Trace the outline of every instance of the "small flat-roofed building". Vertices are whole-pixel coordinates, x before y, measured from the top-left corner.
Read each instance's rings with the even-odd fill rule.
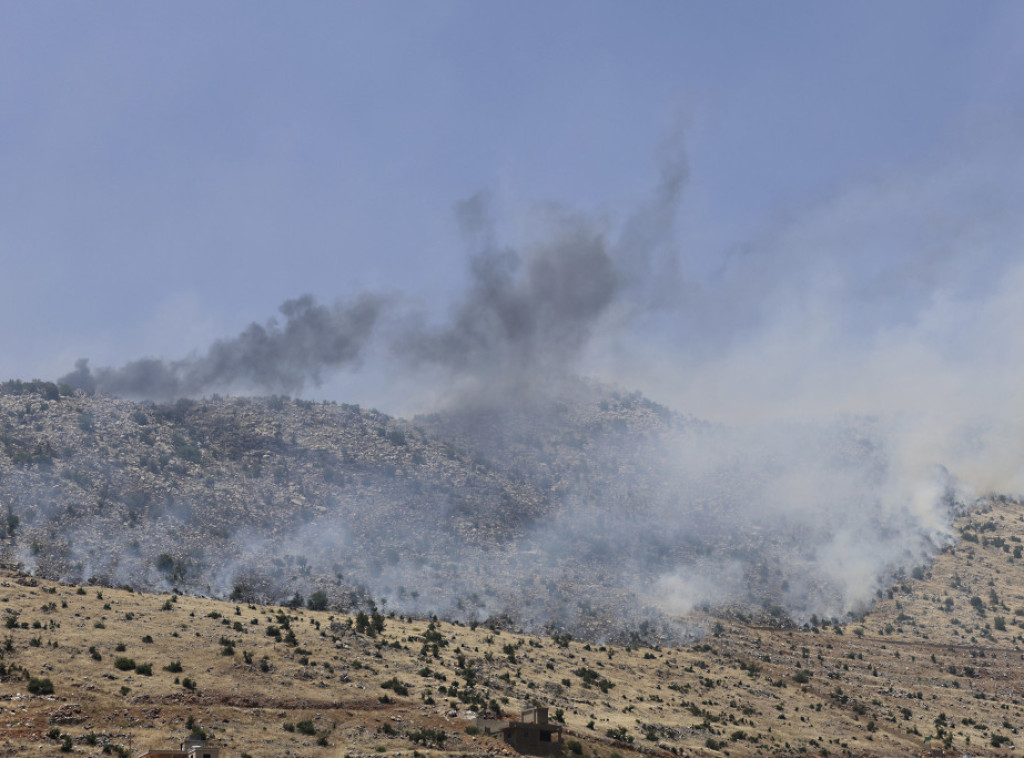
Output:
[[[475,725],[487,734],[501,736],[505,743],[520,754],[540,756],[556,756],[562,753],[562,731],[560,726],[548,722],[548,709],[544,707],[536,707],[524,711],[520,721],[512,721],[485,719],[475,719]]]
[[[139,754],[136,758],[220,758],[220,748],[207,744],[207,741],[198,735],[193,734],[182,741],[180,749],[151,749]]]

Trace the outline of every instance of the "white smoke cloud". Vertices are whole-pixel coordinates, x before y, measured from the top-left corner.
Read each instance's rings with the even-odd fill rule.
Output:
[[[466,565],[464,583],[451,593],[416,583],[420,567],[398,562],[359,580],[412,609],[439,602],[469,615],[502,608],[510,596],[483,592],[486,560],[501,568],[515,592],[571,575],[582,566],[608,568],[609,608],[622,591],[673,614],[714,603],[782,607],[795,619],[859,612],[898,572],[919,565],[950,539],[951,508],[990,492],[1024,492],[1024,339],[1024,150],[1003,144],[1003,149],[864,182],[791,216],[737,253],[723,255],[713,276],[692,275],[676,223],[687,173],[685,160],[673,152],[650,202],[619,224],[562,212],[542,214],[540,238],[521,252],[496,244],[483,196],[459,209],[475,250],[469,286],[440,324],[394,316],[376,332],[390,351],[352,343],[381,391],[407,395],[410,384],[435,407],[458,408],[470,402],[531,413],[518,405],[566,391],[566,379],[579,372],[634,389],[713,425],[688,425],[668,435],[632,442],[634,450],[590,450],[598,462],[643,461],[646,471],[623,474],[618,485],[600,490],[583,482],[560,500],[544,523],[497,555],[484,556],[445,540],[445,552]],[[582,609],[551,601],[526,611],[540,624],[585,616]],[[215,377],[246,378],[222,348],[201,358],[204,366],[217,356]],[[196,374],[192,362],[161,363],[177,388]],[[325,371],[348,360],[306,359],[286,351],[301,370]],[[477,610],[458,607],[467,593],[483,597]],[[139,366],[91,374],[114,381]],[[291,386],[304,386],[301,372],[286,377]],[[537,562],[533,555],[565,557]]]
[[[953,164],[906,172],[850,189],[796,216],[738,257],[725,261],[718,277],[692,286],[691,296],[666,313],[658,338],[605,343],[591,354],[598,372],[627,385],[643,387],[658,400],[703,417],[728,422],[735,430],[724,444],[703,453],[724,469],[739,459],[748,470],[736,479],[753,481],[757,469],[767,473],[760,495],[741,494],[724,505],[738,531],[753,531],[762,515],[770,512],[769,525],[791,521],[818,541],[809,567],[834,591],[835,601],[806,604],[802,612],[839,615],[860,609],[895,571],[922,561],[950,537],[950,498],[968,503],[986,493],[1024,492],[1024,424],[1019,377],[1024,369],[1024,345],[1018,325],[1024,322],[1024,164],[1020,147],[971,157]],[[690,606],[704,597],[735,598],[743,594],[728,572],[679,569],[664,576],[659,588],[676,587],[677,597],[666,604]],[[823,438],[793,431],[794,422],[823,430],[838,424],[858,433],[878,454],[837,466],[822,453]],[[680,473],[692,466],[692,449],[678,452]],[[800,616],[800,604],[791,599],[790,610]]]

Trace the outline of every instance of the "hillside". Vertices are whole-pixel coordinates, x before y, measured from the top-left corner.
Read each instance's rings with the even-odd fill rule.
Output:
[[[536,700],[564,719],[569,755],[813,755],[1002,754],[1014,752],[1024,720],[1022,654],[1024,647],[1024,507],[1006,500],[993,502],[956,522],[963,540],[942,552],[932,565],[883,592],[872,612],[850,623],[779,629],[747,625],[734,617],[694,616],[689,622],[707,628],[704,639],[678,647],[628,647],[581,642],[565,636],[524,636],[481,625],[458,625],[406,617],[357,618],[336,613],[97,587],[78,587],[7,572],[0,582],[0,614],[3,618],[0,749],[7,755],[57,754],[64,743],[71,754],[88,755],[176,744],[191,719],[233,756],[506,755],[510,752],[494,739],[466,731],[473,713],[497,708],[512,715]]]
[[[942,467],[905,470],[887,446],[886,431],[871,419],[739,430],[684,417],[641,396],[582,381],[567,382],[546,395],[469,404],[408,421],[351,405],[281,398],[211,398],[162,404],[135,402],[41,382],[0,384],[0,551],[7,566],[24,568],[42,578],[277,603],[322,592],[330,609],[351,612],[379,607],[402,613],[498,624],[506,630],[570,633],[581,639],[650,645],[686,641],[695,631],[677,619],[695,608],[725,608],[768,624],[802,623],[814,616],[840,620],[867,609],[878,588],[926,563],[950,540],[949,518],[969,506]]]
[[[45,383],[7,382],[0,393],[0,530],[4,560],[46,578],[188,592],[257,602],[283,602],[296,594],[326,593],[333,608],[360,609],[390,597],[391,607],[467,620],[500,615],[518,625],[537,626],[539,614],[532,609],[543,603],[545,618],[591,635],[623,629],[623,618],[646,618],[637,607],[623,611],[630,589],[615,581],[595,582],[583,555],[555,569],[524,557],[542,550],[552,520],[571,488],[613,491],[624,470],[638,471],[649,440],[684,423],[664,409],[638,397],[588,390],[565,400],[547,401],[519,416],[488,417],[485,412],[406,421],[352,405],[273,398],[214,398],[158,405],[72,391]],[[593,618],[582,619],[574,606],[580,582],[589,581]],[[535,562],[546,581],[538,585],[531,567]]]
[[[512,406],[467,407],[407,421],[356,406],[273,397],[142,403],[35,382],[0,385],[0,527],[5,570],[1,588],[3,748],[7,754],[68,751],[92,756],[174,744],[193,722],[237,755],[507,754],[503,744],[467,728],[474,713],[514,715],[536,702],[564,721],[570,754],[607,758],[632,754],[863,755],[1009,751],[1024,721],[1019,662],[1024,660],[1024,509],[1014,499],[992,496],[965,504],[945,471],[936,468],[924,483],[940,495],[926,512],[883,497],[900,482],[869,422],[857,420],[830,428],[775,428],[754,437],[678,415],[640,396],[580,382],[563,393]]]

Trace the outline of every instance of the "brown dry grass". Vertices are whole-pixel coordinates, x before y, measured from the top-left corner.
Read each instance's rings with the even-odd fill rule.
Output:
[[[943,552],[922,578],[906,578],[859,622],[807,630],[758,629],[721,618],[719,634],[682,649],[632,649],[518,636],[485,628],[437,624],[445,643],[436,658],[422,647],[428,621],[389,618],[380,636],[331,632],[331,624],[349,619],[333,613],[231,604],[207,599],[135,593],[123,589],[70,587],[5,573],[0,592],[0,625],[6,675],[0,683],[0,754],[58,755],[60,740],[47,736],[52,728],[73,738],[72,754],[100,756],[106,743],[139,750],[178,744],[191,717],[225,747],[225,756],[425,756],[434,753],[509,754],[499,741],[467,733],[466,670],[473,670],[475,689],[513,714],[537,700],[563,712],[568,740],[576,740],[583,755],[605,758],[639,752],[664,755],[902,755],[1010,753],[1024,720],[1024,561],[1012,555],[1024,535],[1024,509],[1005,502],[961,520],[960,527],[979,538]],[[415,729],[444,730],[444,747],[412,743]],[[53,681],[54,695],[29,695],[24,673]],[[118,656],[152,665],[151,677],[115,668]],[[295,637],[294,645],[266,633],[284,614]],[[380,686],[395,677],[410,688],[406,697]],[[50,723],[58,709],[72,713],[75,723]],[[283,727],[311,720],[315,736]],[[182,663],[180,674],[163,670],[173,660]],[[599,682],[586,685],[583,670],[593,671]],[[233,641],[233,654],[225,655],[221,639]],[[194,691],[181,686],[187,676],[197,684]],[[992,737],[1011,740],[997,749]]]

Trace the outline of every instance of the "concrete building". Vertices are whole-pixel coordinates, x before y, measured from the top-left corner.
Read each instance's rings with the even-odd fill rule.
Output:
[[[148,750],[137,755],[136,758],[220,758],[220,748],[206,744],[206,740],[194,734],[182,741],[180,750],[164,749]]]
[[[556,756],[562,753],[562,727],[548,722],[548,709],[544,707],[537,707],[523,711],[521,721],[509,721],[477,718],[474,724],[486,734],[501,736],[505,743],[520,754],[539,756]]]

